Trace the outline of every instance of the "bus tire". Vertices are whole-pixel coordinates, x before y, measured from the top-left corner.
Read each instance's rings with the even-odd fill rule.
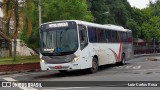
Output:
[[[121,61],[119,63],[120,65],[124,65],[126,60],[125,59],[125,54],[122,54]]]
[[[60,73],[66,73],[68,71],[66,70],[59,70]]]
[[[92,60],[92,66],[93,67],[89,68],[89,72],[92,73],[96,73],[98,70],[98,62],[97,58],[94,57]]]

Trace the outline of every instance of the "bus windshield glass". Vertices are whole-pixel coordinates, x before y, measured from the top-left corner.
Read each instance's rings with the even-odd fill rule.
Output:
[[[63,23],[59,23],[49,24],[45,25],[45,27],[41,29],[41,53],[51,53],[55,55],[59,55],[58,54],[62,55],[67,54],[71,54],[71,53],[76,51],[78,48],[78,42],[77,27],[75,23],[73,22],[67,22],[67,24]]]

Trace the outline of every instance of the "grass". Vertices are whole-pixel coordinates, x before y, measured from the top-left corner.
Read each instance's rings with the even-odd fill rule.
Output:
[[[4,58],[0,57],[0,65],[14,64],[18,64],[31,63],[40,62],[39,55],[34,55],[36,56],[20,56],[16,57],[16,61],[13,61],[13,57],[2,57]]]

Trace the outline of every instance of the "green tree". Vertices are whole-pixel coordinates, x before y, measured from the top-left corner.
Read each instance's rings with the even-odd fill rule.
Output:
[[[128,2],[126,1],[128,0],[87,0],[90,7],[90,9],[93,14],[95,19],[94,21],[95,23],[104,24],[113,24],[122,26],[133,31],[133,34],[134,38],[138,38],[140,35],[140,22],[141,24],[140,19],[142,22],[141,15],[141,10],[132,8]],[[110,12],[106,14],[102,14],[105,12]]]
[[[103,24],[107,24],[109,19],[106,18],[110,16],[109,8],[107,4],[106,5],[106,0],[87,0],[88,3],[91,11],[94,17],[94,22],[96,23]],[[104,13],[107,12],[109,13]],[[113,19],[112,21],[114,21]]]
[[[143,23],[142,28],[144,36],[144,39],[148,41],[154,40],[152,39],[159,40],[160,38],[160,17],[156,16],[155,16],[153,17],[148,21],[150,22],[147,22]]]
[[[91,13],[88,9],[88,4],[87,6],[86,0],[42,0],[42,21],[43,23],[48,22],[56,21],[57,20],[74,20],[74,19],[78,20],[91,21],[89,22],[93,21],[93,17]],[[37,48],[39,48],[39,32],[38,15],[38,0],[34,0],[34,3],[32,0],[32,8],[26,10],[26,13],[29,13],[30,17],[33,17],[31,18],[32,24],[32,28],[33,30],[30,36],[27,36],[26,31],[27,33],[27,28],[24,24],[23,28],[23,32],[21,34],[21,39],[30,47],[34,49]]]
[[[139,27],[137,22],[135,20],[131,19],[129,19],[127,23],[127,28],[133,31],[132,32],[134,38],[138,38],[139,37],[141,32],[140,31],[139,29],[141,28]]]
[[[5,30],[8,37],[12,38],[11,39],[15,37],[18,37],[19,33],[18,33],[21,29],[21,27],[25,24],[27,26],[28,34],[31,33],[32,29],[31,27],[32,27],[31,21],[29,16],[28,18],[28,13],[25,12],[25,8],[30,7],[30,4],[31,0],[26,0],[28,1],[23,2],[24,4],[19,3],[18,0],[3,0],[4,5],[2,9],[3,9],[4,16],[4,20],[5,18],[7,22],[6,25],[6,30]],[[12,24],[14,24],[13,29],[14,27],[14,31],[10,31],[10,21],[11,21],[15,22]],[[13,33],[10,33],[11,32]]]
[[[93,17],[91,13],[88,9],[88,8],[87,4],[85,0],[49,0],[45,2],[44,1],[43,12],[44,13],[46,14],[43,14],[43,18],[42,18],[43,20],[41,21],[46,22],[53,20],[70,20],[75,19],[89,21],[93,21]]]
[[[39,24],[38,19],[38,0],[37,1],[35,0],[33,3],[33,0],[29,0],[31,1],[27,4],[25,4],[23,8],[24,8],[24,12],[27,14],[23,20],[23,24],[24,23],[21,29],[22,29],[22,31],[20,35],[20,39],[24,41],[27,45],[29,47],[36,50],[35,47],[36,49],[39,45],[39,26],[38,22]],[[32,31],[28,31],[28,28],[32,28]],[[31,17],[28,19],[26,18]]]
[[[31,0],[28,0],[24,2],[23,3],[25,4],[21,4],[18,0],[4,0],[2,1],[3,5],[2,10],[3,10],[4,16],[3,18],[5,19],[7,23],[5,23],[6,29],[5,27],[5,32],[4,34],[10,39],[14,39],[14,42],[16,42],[16,40],[19,34],[19,32],[21,29],[21,27],[26,23],[22,20],[25,18],[28,23],[26,24],[28,32],[31,32],[32,31],[31,24],[32,26],[30,19],[28,17],[26,18],[27,15],[24,11],[24,9],[22,8],[26,7],[22,5],[27,4],[29,7],[29,1]],[[14,52],[15,52],[13,56],[16,57],[16,44],[14,44]],[[12,46],[10,43],[10,56],[12,52]],[[11,24],[10,22],[15,22],[13,23],[12,24],[12,26],[10,26]],[[12,28],[14,29],[11,29]],[[15,58],[14,59],[15,61]]]
[[[142,10],[143,16],[143,21],[141,27],[142,33],[144,37],[144,38],[146,41],[150,41],[154,39],[157,41],[159,41],[160,37],[160,12],[159,14],[160,6],[160,1],[156,0],[158,1],[155,3],[150,3],[149,7],[145,9]]]

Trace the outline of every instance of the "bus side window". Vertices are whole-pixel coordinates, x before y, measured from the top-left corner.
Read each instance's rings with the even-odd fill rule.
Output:
[[[124,40],[124,32],[121,32],[121,40],[124,44],[125,41]]]
[[[128,32],[128,42],[131,43],[132,43],[132,33],[130,32]]]
[[[88,44],[87,32],[86,27],[82,25],[78,25],[79,31],[80,44],[80,48],[81,50],[85,48]]]
[[[112,40],[111,34],[111,30],[105,30],[106,42],[111,42]]]
[[[88,28],[88,33],[89,41],[92,43],[96,43],[97,41],[96,28],[87,26]]]
[[[124,32],[124,42],[127,42],[128,37],[127,39],[128,35],[127,37],[127,32]]]

